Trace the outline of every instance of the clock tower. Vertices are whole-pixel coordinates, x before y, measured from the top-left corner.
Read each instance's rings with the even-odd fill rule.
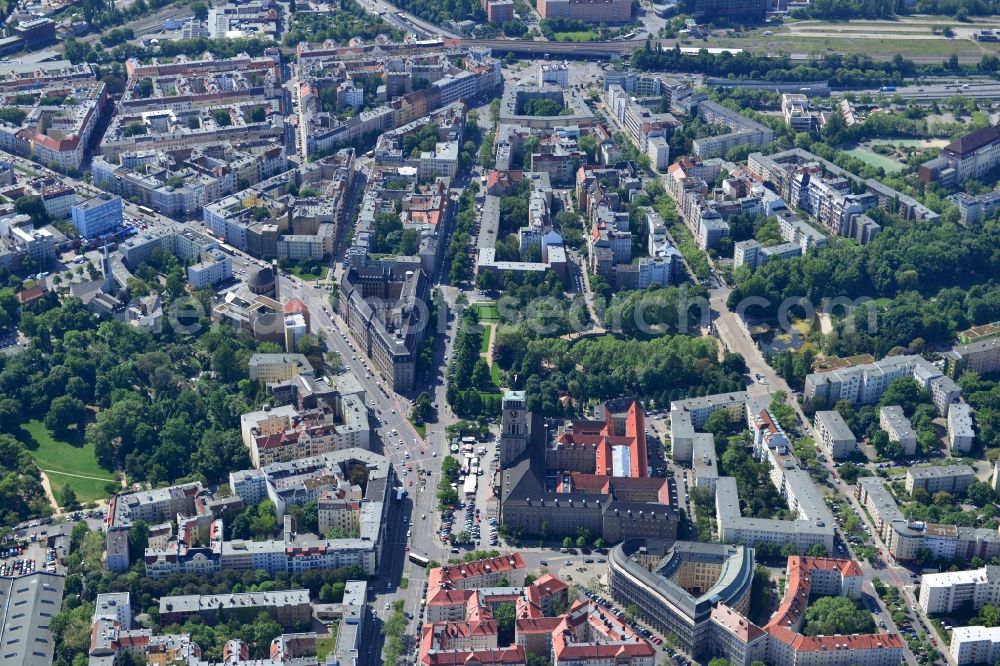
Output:
[[[529,421],[526,409],[526,400],[524,391],[506,391],[502,403],[501,434],[499,443],[500,463],[501,467],[506,467],[524,452],[527,446],[529,434]]]

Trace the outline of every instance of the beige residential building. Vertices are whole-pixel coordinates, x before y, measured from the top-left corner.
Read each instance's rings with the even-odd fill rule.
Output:
[[[843,458],[851,454],[857,446],[855,435],[838,411],[817,411],[814,420],[817,441],[832,460]]]
[[[953,454],[957,452],[965,453],[971,451],[974,444],[975,436],[972,414],[972,408],[966,403],[952,404],[947,416],[947,425],[949,452]]]
[[[921,488],[932,494],[941,491],[952,493],[964,493],[975,478],[975,470],[967,465],[960,465],[938,466],[927,465],[907,469],[905,487],[908,493],[912,494],[916,489]]]
[[[312,375],[313,369],[306,357],[302,354],[288,353],[254,353],[248,362],[249,378],[265,384],[290,380],[302,375]]]
[[[881,407],[879,412],[880,416],[880,426],[889,436],[890,441],[899,442],[903,448],[904,454],[908,456],[914,455],[916,451],[917,439],[916,434],[910,422],[906,417],[901,407],[897,405]]]

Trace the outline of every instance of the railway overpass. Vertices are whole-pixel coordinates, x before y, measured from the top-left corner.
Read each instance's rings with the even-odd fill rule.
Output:
[[[462,46],[477,48],[489,48],[495,53],[501,54],[512,53],[519,56],[543,57],[547,54],[555,59],[610,58],[617,56],[627,56],[637,49],[644,48],[647,43],[646,39],[600,41],[588,42],[567,42],[491,39],[464,39],[458,41]],[[673,49],[676,44],[672,41],[653,40],[651,44],[655,48],[657,44],[661,44],[663,49]],[[725,51],[738,54],[742,49],[722,49],[708,48],[709,53],[720,53]],[[681,47],[682,53],[697,54],[701,47]]]

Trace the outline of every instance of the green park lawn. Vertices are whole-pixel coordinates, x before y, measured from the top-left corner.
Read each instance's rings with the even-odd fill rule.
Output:
[[[485,355],[488,352],[490,340],[493,333],[494,325],[484,325],[484,329],[483,333],[481,337],[481,343],[480,352]]]
[[[579,31],[555,32],[553,33],[554,41],[563,42],[587,42],[596,41],[599,37],[598,33],[591,30]]]
[[[75,492],[79,501],[86,502],[106,498],[105,485],[116,480],[116,476],[99,465],[92,445],[83,444],[81,436],[79,442],[64,441],[55,439],[41,421],[36,419],[22,425],[22,429],[27,433],[31,440],[28,444],[29,451],[38,466],[48,477],[57,498],[59,489],[68,484]]]
[[[474,305],[480,322],[495,321],[499,321],[499,312],[495,303],[491,302],[487,303],[478,303]]]
[[[320,279],[324,277],[326,272],[326,268],[322,266],[318,267],[318,272],[306,271],[296,266],[291,269],[291,272],[300,279],[307,281],[311,281]]]

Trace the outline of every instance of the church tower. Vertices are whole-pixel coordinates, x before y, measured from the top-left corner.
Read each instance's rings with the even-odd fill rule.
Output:
[[[499,443],[500,461],[501,467],[506,467],[517,458],[526,450],[529,436],[529,421],[526,409],[525,391],[507,391],[502,400],[501,434]]]

